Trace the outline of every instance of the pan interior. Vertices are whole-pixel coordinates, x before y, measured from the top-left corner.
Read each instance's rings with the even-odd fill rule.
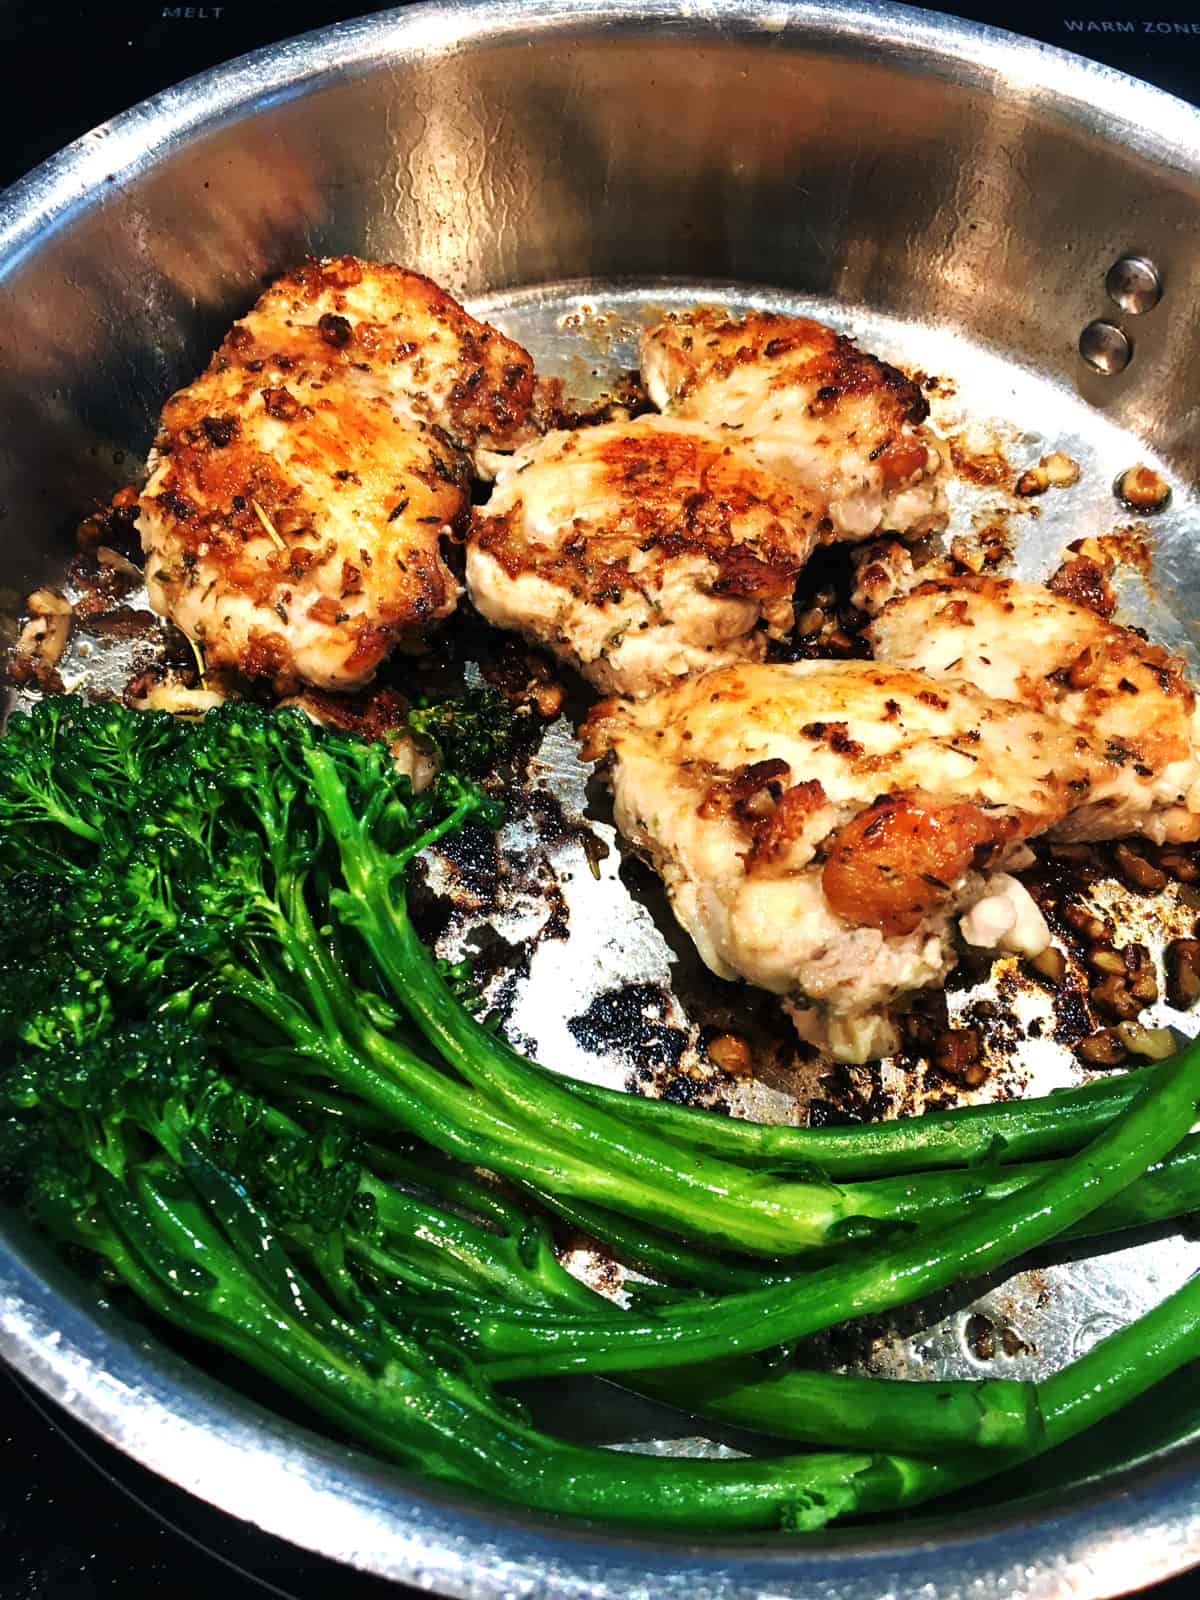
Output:
[[[770,998],[711,977],[675,925],[657,882],[623,855],[602,790],[577,755],[573,721],[588,699],[577,685],[563,715],[549,725],[521,780],[495,851],[483,868],[456,849],[427,861],[428,884],[443,902],[442,955],[486,952],[487,989],[513,1042],[549,1066],[576,1077],[769,1121],[807,1122],[812,1100],[825,1101],[828,1065],[791,1061],[789,1026]],[[561,378],[566,395],[585,402],[607,395],[637,363],[637,332],[664,314],[704,303],[817,317],[852,335],[867,349],[926,379],[933,425],[973,469],[953,480],[950,537],[999,528],[1013,553],[1001,571],[1038,580],[1050,575],[1070,541],[1132,527],[1154,556],[1150,575],[1119,568],[1120,617],[1200,666],[1200,628],[1188,605],[1200,563],[1200,504],[1166,464],[1081,399],[1075,390],[937,323],[903,321],[844,304],[727,283],[572,281],[474,298],[468,307],[528,347],[541,373]],[[1171,1225],[1140,1236],[1049,1253],[1024,1270],[812,1341],[801,1355],[823,1367],[914,1378],[1044,1376],[1159,1301],[1200,1266],[1200,1242]],[[987,1044],[989,1075],[980,1089],[953,1093],[957,1103],[1048,1092],[1084,1078],[1071,1048],[1054,1038],[1049,993],[1011,963],[955,988],[948,1001],[951,1023],[1001,1001],[1006,1023]],[[1180,1380],[1170,1405],[1113,1425],[1013,1482],[1001,1480],[976,1497],[991,1501],[1098,1477],[1200,1435],[1200,1385]],[[569,1431],[625,1449],[719,1455],[751,1447],[747,1438],[715,1433],[597,1383],[571,1389]],[[1095,890],[1121,932],[1150,946],[1162,988],[1162,949],[1170,938],[1192,934],[1197,914],[1173,886],[1149,898],[1112,881]],[[886,1114],[914,1114],[931,1093],[947,1094],[899,1062],[851,1070],[848,1087]],[[1174,490],[1168,510],[1141,523],[1113,497],[1115,476],[1140,460],[1164,473]],[[1015,475],[1054,450],[1079,463],[1078,483],[1025,502],[1008,492]],[[85,646],[63,661],[67,685],[117,688],[128,668],[121,648],[97,652]],[[762,1068],[737,1080],[711,1065],[703,1046],[714,1030],[749,1035]],[[1159,1001],[1141,1019],[1191,1036],[1198,1020]],[[581,1249],[572,1259],[581,1276],[612,1279],[612,1267]],[[542,1419],[564,1428],[561,1397]]]
[[[1200,503],[1176,474],[1067,387],[935,323],[906,322],[824,300],[721,283],[599,282],[552,284],[473,300],[470,308],[528,347],[542,373],[560,377],[568,394],[589,400],[610,391],[637,362],[637,332],[664,314],[703,303],[816,317],[855,337],[867,349],[928,380],[932,425],[972,463],[1007,462],[1006,483],[1052,450],[1078,462],[1079,482],[1028,501],[960,474],[953,485],[950,537],[1000,525],[1013,551],[1003,572],[1036,580],[1050,576],[1071,541],[1139,524],[1113,495],[1114,478],[1140,460],[1162,471],[1174,489],[1168,510],[1137,525],[1154,558],[1150,576],[1118,567],[1119,617],[1200,664],[1200,629],[1189,605],[1200,567]],[[553,793],[571,824],[583,823],[609,847],[598,863],[582,829],[538,826],[537,808],[521,805],[502,836],[500,854],[517,862],[482,914],[473,913],[455,862],[439,863],[433,877],[463,905],[446,936],[445,953],[479,946],[481,924],[514,944],[514,960],[497,966],[491,993],[502,1000],[512,1040],[561,1072],[646,1093],[662,1093],[765,1120],[804,1122],[826,1067],[766,1068],[752,1080],[731,1080],[706,1061],[699,1042],[706,1028],[787,1033],[787,1023],[749,989],[712,978],[675,926],[650,873],[629,868],[589,768],[579,763],[569,716],[550,727],[529,773],[529,788]],[[1040,1377],[1171,1293],[1200,1265],[1200,1244],[1173,1226],[1119,1247],[1090,1245],[1052,1254],[1030,1269],[827,1341],[812,1353],[827,1365],[910,1377]],[[950,995],[951,1022],[999,994],[1011,1023],[987,1044],[991,1072],[981,1090],[957,1094],[959,1102],[1047,1092],[1084,1078],[1072,1051],[1053,1036],[1048,994],[1011,963]],[[1150,945],[1160,976],[1163,944],[1192,931],[1197,913],[1171,889],[1150,899],[1113,881],[1096,889],[1121,934]],[[885,1062],[877,1074],[890,1113],[919,1111],[927,1089],[899,1064]],[[1143,1018],[1194,1034],[1199,1020],[1158,1001]]]

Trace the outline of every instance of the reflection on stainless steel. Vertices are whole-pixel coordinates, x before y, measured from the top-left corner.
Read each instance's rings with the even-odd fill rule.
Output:
[[[1124,256],[1114,263],[1106,275],[1106,289],[1111,299],[1123,310],[1130,314],[1141,315],[1153,309],[1161,299],[1163,288],[1161,277],[1155,263],[1142,256]]]
[[[1097,372],[1107,377],[1123,372],[1132,358],[1133,346],[1128,336],[1118,325],[1102,320],[1095,320],[1087,325],[1080,334],[1079,343],[1080,356]]]
[[[640,321],[703,296],[819,314],[860,335],[868,347],[944,380],[933,405],[947,434],[985,422],[1017,469],[1061,450],[1082,466],[1078,485],[1048,493],[1011,523],[1023,573],[1048,572],[1066,541],[1113,526],[1112,474],[1144,460],[1178,486],[1155,530],[1153,585],[1128,582],[1121,598],[1157,639],[1187,649],[1200,637],[1198,509],[1185,487],[1200,470],[1193,401],[1200,331],[1191,313],[1200,272],[1200,114],[1104,69],[988,30],[886,6],[746,0],[530,1],[406,9],[283,45],[185,85],[99,129],[5,197],[0,211],[1,615],[65,559],[77,516],[122,481],[150,439],[162,398],[191,375],[266,275],[309,251],[355,250],[426,270],[519,337],[580,393],[629,360]],[[623,1538],[455,1498],[282,1421],[195,1371],[95,1299],[10,1219],[0,1249],[0,1348],[35,1382],[137,1458],[239,1516],[365,1569],[457,1595],[823,1597],[1110,1594],[1200,1559],[1192,1428],[1200,1408],[1195,1381],[1135,1429],[1019,1486],[1038,1491],[1019,1506],[932,1511],[917,1524],[751,1547]],[[541,941],[512,993],[511,1029],[562,1068],[621,1082],[631,1062],[596,1049],[570,1021],[623,983],[658,988],[640,1023],[687,1054],[705,1005],[746,1006],[740,990],[696,1001],[671,924],[629,893],[614,849],[593,874],[575,832],[541,842],[518,816],[506,837],[534,884],[544,867],[564,883],[571,936]],[[910,1374],[1045,1371],[1160,1297],[1196,1265],[1197,1248],[1170,1234],[982,1287],[885,1333],[867,1329],[856,1356]],[[1171,290],[1138,333],[1138,360],[1106,376],[1077,359],[1076,332],[1097,315],[1097,286],[1133,237]],[[571,818],[591,803],[567,725],[556,724],[540,750],[541,778]],[[1000,1083],[1046,1089],[1076,1070],[1047,1037],[1027,1040]],[[803,1103],[795,1079],[721,1086],[742,1111],[787,1118]],[[957,489],[955,529],[996,514],[996,495],[984,484]],[[659,1448],[695,1449],[695,1423],[666,1428]],[[537,930],[538,901],[516,896],[513,929]],[[1012,1352],[986,1360],[981,1316]],[[1016,1007],[1028,1023],[1046,997],[1032,985]]]

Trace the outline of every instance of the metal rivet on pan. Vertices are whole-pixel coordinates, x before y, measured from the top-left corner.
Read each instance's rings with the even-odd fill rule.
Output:
[[[1101,320],[1097,320],[1088,324],[1081,332],[1078,346],[1080,355],[1094,370],[1105,375],[1113,375],[1124,370],[1132,356],[1132,345],[1127,335],[1117,325]]]
[[[1124,311],[1130,314],[1142,314],[1154,309],[1162,295],[1162,280],[1154,262],[1145,257],[1132,255],[1119,258],[1108,271],[1105,282],[1109,297]]]

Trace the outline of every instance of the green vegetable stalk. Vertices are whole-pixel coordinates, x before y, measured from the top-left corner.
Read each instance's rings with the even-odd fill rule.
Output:
[[[622,1109],[629,1120],[692,1148],[736,1161],[780,1170],[816,1168],[835,1180],[883,1177],[938,1168],[1035,1159],[1076,1150],[1099,1132],[1148,1084],[1156,1081],[1163,1068],[1158,1064],[1106,1076],[1087,1084],[1042,1097],[931,1112],[887,1122],[816,1129],[764,1124],[713,1115],[706,1111],[625,1094],[588,1083],[571,1082],[572,1093],[598,1109]]]
[[[732,1352],[758,1351],[795,1340],[850,1318],[886,1311],[995,1268],[1056,1237],[1113,1198],[1181,1141],[1194,1120],[1200,1096],[1200,1044],[1192,1044],[1093,1142],[1014,1193],[939,1226],[808,1273],[801,1282],[787,1281],[717,1300],[670,1306],[659,1315],[648,1314],[616,1332],[606,1322],[591,1329],[577,1321],[493,1316],[457,1310],[443,1316],[475,1359],[485,1359],[493,1379],[575,1371],[614,1372],[718,1359]]]
[[[306,1138],[276,1112],[207,1071],[198,1040],[168,1025],[110,1033],[103,1043],[35,1061],[17,1077],[6,1103],[0,1149],[9,1174],[22,1171],[34,1211],[63,1240],[101,1256],[112,1275],[166,1320],[219,1346],[295,1396],[341,1431],[405,1466],[539,1509],[676,1529],[808,1531],[848,1516],[912,1505],[1054,1446],[1132,1399],[1194,1355],[1200,1310],[1200,1279],[1040,1387],[1046,1426],[1013,1452],[940,1453],[935,1459],[899,1451],[803,1454],[744,1461],[695,1461],[612,1453],[563,1441],[538,1430],[490,1387],[486,1375],[414,1338],[364,1282],[352,1280],[342,1300],[322,1286],[339,1280],[337,1241],[347,1232],[370,1231],[374,1186],[362,1180],[338,1133]]]
[[[101,1257],[114,1278],[160,1316],[228,1351],[348,1433],[408,1466],[545,1509],[685,1526],[699,1515],[719,1527],[804,1526],[812,1516],[809,1458],[683,1464],[580,1447],[538,1431],[471,1366],[406,1332],[403,1315],[409,1269],[473,1300],[479,1285],[536,1302],[587,1304],[596,1297],[564,1274],[527,1217],[452,1175],[430,1174],[431,1182],[492,1216],[523,1224],[518,1238],[487,1231],[466,1219],[380,1185],[339,1129],[306,1129],[213,1071],[194,1032],[164,1022],[119,1028],[81,1048],[32,1056],[9,1077],[0,1111],[0,1157],[39,1220],[65,1242]],[[902,1442],[919,1437],[919,1412],[926,1410],[937,1443],[960,1449],[973,1440],[998,1449],[1034,1443],[1036,1410],[1024,1385],[889,1385],[878,1396],[879,1415],[896,1410]],[[868,1414],[871,1401],[865,1381],[813,1377],[804,1396],[836,1428],[842,1412]]]
[[[822,1461],[832,1504],[841,1503],[834,1516],[895,1512],[950,1494],[1065,1444],[1136,1401],[1177,1370],[1195,1361],[1200,1347],[1200,1277],[1194,1277],[1152,1311],[1101,1341],[1083,1356],[1037,1386],[1044,1428],[1041,1440],[1014,1458],[946,1456],[935,1459],[895,1455],[876,1457],[864,1472],[860,1456],[829,1453]]]
[[[902,1383],[793,1370],[785,1351],[798,1337],[852,1317],[888,1309],[1000,1265],[1045,1242],[1172,1216],[1200,1199],[1200,1141],[1185,1139],[1200,1096],[1200,1045],[1165,1064],[1044,1099],[848,1130],[767,1129],[569,1083],[520,1056],[463,1008],[463,979],[428,952],[407,914],[406,871],[418,852],[470,821],[495,822],[495,806],[469,776],[493,765],[508,734],[499,701],[488,697],[414,712],[410,727],[439,746],[444,770],[433,793],[417,798],[382,747],[314,728],[300,713],[225,706],[196,724],[59,698],[12,719],[0,761],[0,1174],[47,1229],[103,1261],[112,1279],[173,1324],[230,1352],[353,1437],[412,1468],[540,1508],[688,1529],[812,1528],[844,1516],[915,1503],[1059,1442],[1183,1362],[1195,1333],[1197,1291],[1189,1291],[1044,1385]],[[499,1384],[578,1371],[608,1372],[641,1391],[774,1436],[838,1446],[842,1452],[731,1462],[677,1461],[592,1450],[538,1431]],[[656,1277],[624,1308],[601,1299],[565,1272],[534,1200]]]

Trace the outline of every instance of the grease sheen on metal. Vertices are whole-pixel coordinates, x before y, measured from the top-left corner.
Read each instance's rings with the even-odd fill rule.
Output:
[[[1079,353],[1089,366],[1102,375],[1110,376],[1120,373],[1128,366],[1133,354],[1133,346],[1128,336],[1118,325],[1102,320],[1095,320],[1087,325],[1081,332],[1079,340]]]
[[[510,322],[578,387],[622,349],[556,333],[560,315],[586,297],[629,320],[695,294],[685,284],[778,286],[761,301],[828,316],[900,359],[951,379],[979,413],[1006,419],[1014,465],[1061,446],[1087,467],[1081,483],[1023,521],[1022,570],[1045,571],[1068,526],[1085,533],[1120,466],[1150,460],[1182,486],[1200,477],[1200,436],[1178,425],[1200,361],[1200,331],[1190,322],[1120,385],[1102,384],[1103,417],[1079,398],[1092,377],[1062,335],[1095,317],[1096,279],[1077,262],[1112,260],[1112,216],[1141,217],[1147,255],[1182,283],[1200,268],[1200,113],[1100,66],[983,27],[885,5],[772,0],[499,0],[499,4],[420,6],[339,26],[232,63],[113,119],[0,201],[0,310],[14,337],[0,366],[0,503],[8,512],[0,555],[0,619],[67,560],[73,524],[129,472],[114,456],[148,447],[163,399],[200,369],[229,322],[255,299],[262,279],[306,253],[351,250],[412,265]],[[763,1600],[954,1600],[1003,1593],[1015,1600],[1093,1600],[1176,1571],[1200,1557],[1195,1455],[1185,1440],[1146,1463],[1010,1506],[932,1509],[918,1523],[780,1541],[690,1541],[554,1522],[443,1490],[288,1423],[214,1381],[105,1306],[11,1218],[0,1240],[0,1349],[33,1383],[148,1467],[267,1530],[381,1576],[472,1600]],[[1053,1364],[1168,1290],[1194,1259],[1170,1236],[1059,1267],[1039,1358]],[[609,946],[573,955],[554,995],[529,983],[519,997],[522,1024],[569,1066],[561,994],[583,995],[656,961],[671,979],[682,957],[646,907],[621,898],[614,855],[599,880],[578,872]],[[1183,491],[1156,525],[1156,586],[1137,615],[1170,648],[1191,646],[1200,556],[1195,504]],[[888,1360],[924,1360],[929,1371],[980,1371],[959,1336],[967,1297],[927,1315],[930,1350],[892,1338]],[[546,781],[587,805],[585,778],[561,727],[542,750]],[[787,1116],[791,1087],[758,1085],[757,1113]],[[1048,1057],[1029,1069],[1042,1087],[1063,1064]],[[580,1390],[580,1417],[612,1406]],[[987,1287],[998,1316],[1008,1287]]]
[[[1115,304],[1128,314],[1143,315],[1153,309],[1162,297],[1162,281],[1155,263],[1142,256],[1123,256],[1113,263],[1106,276],[1106,291]]]

